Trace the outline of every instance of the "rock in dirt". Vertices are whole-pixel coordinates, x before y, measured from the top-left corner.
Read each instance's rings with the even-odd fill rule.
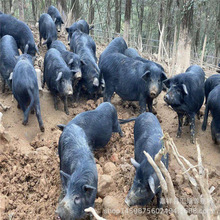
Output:
[[[113,153],[111,157],[110,158],[111,161],[114,162],[118,162],[119,161],[118,154],[117,153]]]
[[[178,185],[182,185],[184,181],[184,179],[183,175],[179,174],[177,174],[175,178],[176,181]]]
[[[111,176],[109,175],[101,175],[100,177],[99,175],[98,186],[98,196],[101,196],[99,197],[104,198],[106,195],[107,194],[111,191],[115,191],[113,189],[115,185]]]
[[[192,194],[192,189],[188,187],[184,188],[184,190],[187,194],[188,195],[192,195],[193,193]]]
[[[96,164],[97,168],[98,176],[102,175],[103,174],[103,170],[101,166],[98,164]]]
[[[103,201],[100,197],[96,199],[95,202],[95,208],[98,215],[101,215],[102,211],[102,205]]]
[[[105,174],[111,174],[115,173],[116,169],[116,168],[115,164],[111,162],[107,162],[104,166],[103,170]]]
[[[0,219],[3,219],[3,215],[5,212],[9,204],[9,202],[6,196],[5,196],[1,194],[0,195]]]
[[[118,201],[119,200],[112,196],[107,195],[109,196],[106,196],[103,200],[103,204],[104,212],[107,214],[111,214],[116,215],[120,214],[120,205]]]

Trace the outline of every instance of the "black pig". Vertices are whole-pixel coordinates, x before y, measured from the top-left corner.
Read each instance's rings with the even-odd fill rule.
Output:
[[[8,86],[11,90],[12,83],[11,85],[11,80],[12,78],[10,77],[11,73],[12,73],[17,61],[15,56],[19,56],[19,53],[16,41],[15,40],[12,36],[8,35],[6,35],[0,39],[0,73],[2,77],[3,81],[3,86],[2,91],[4,94],[5,90],[5,84],[6,82]]]
[[[41,116],[40,104],[39,99],[39,92],[36,73],[34,67],[33,68],[32,57],[28,54],[22,54],[18,59],[18,61],[14,69],[12,77],[12,92],[20,107],[23,110],[24,114],[23,125],[26,125],[28,122],[29,113],[33,108],[36,112],[36,115],[39,123],[40,129],[43,133],[44,131],[44,127],[43,122]],[[26,52],[27,50],[27,46],[25,50]]]
[[[215,143],[216,144],[220,144],[220,85],[218,85],[209,93],[208,97],[205,111],[203,124],[202,126],[202,130],[205,131],[206,129],[208,117],[209,112],[210,110],[213,118],[211,124],[211,130],[212,138]]]
[[[143,206],[147,205],[151,202],[155,195],[157,196],[157,206],[161,208],[161,201],[160,203],[161,195],[161,189],[159,180],[152,166],[151,166],[143,152],[144,151],[150,154],[150,156],[154,159],[155,156],[163,146],[163,140],[160,140],[163,136],[162,130],[159,122],[156,116],[151,113],[145,112],[140,115],[136,118],[125,120],[120,120],[124,123],[135,120],[134,131],[135,156],[135,159],[131,158],[131,162],[136,169],[136,172],[133,184],[124,202],[129,206],[139,205]],[[168,169],[168,153],[162,157],[162,161]]]
[[[205,74],[201,67],[196,65],[192,65],[187,69],[185,73],[182,73],[164,81],[165,86],[168,88],[168,92],[164,97],[165,102],[173,108],[177,112],[179,124],[178,128],[177,137],[180,137],[182,133],[182,129],[183,117],[185,115],[187,116],[190,122],[191,142],[194,143],[195,131],[195,116],[199,111],[203,103],[204,99],[204,86]]]
[[[99,92],[101,78],[100,77],[100,72],[99,68],[97,64],[96,49],[96,45],[94,41],[91,36],[80,31],[81,30],[77,30],[73,33],[70,44],[71,51],[79,55],[81,61],[82,60],[84,64],[83,66],[82,64],[82,79],[78,89],[77,100],[78,100],[80,92],[82,85],[86,86],[87,91],[90,95],[94,95],[94,94]]]
[[[55,25],[50,15],[44,13],[40,16],[39,23],[39,28],[40,44],[41,46],[41,42],[42,38],[45,40],[46,40],[43,44],[43,45],[47,44],[47,48],[49,49],[52,42],[56,40],[57,38],[56,26]]]
[[[118,122],[117,112],[114,106],[110,103],[103,102],[95,110],[87,111],[79,114],[73,119],[68,123],[71,124],[75,124],[82,128],[86,134],[89,145],[94,149],[101,148],[107,145],[112,135],[112,132],[118,132],[122,137],[123,135],[120,126]],[[66,125],[59,125],[58,127],[62,130],[65,126]]]
[[[99,66],[102,74],[103,74],[105,82],[105,86],[104,101],[110,102],[113,94],[115,92],[123,99],[129,101],[139,101],[140,109],[141,113],[146,112],[146,103],[148,104],[148,108],[151,113],[152,111],[152,107],[153,99],[157,97],[160,93],[162,89],[162,81],[167,78],[165,74],[156,64],[152,63],[144,63],[140,61],[135,60],[124,55],[120,53],[114,53],[105,57],[101,62]]]
[[[47,12],[52,18],[56,26],[57,31],[60,32],[61,28],[61,25],[64,24],[64,23],[59,12],[57,8],[53,6],[51,6],[48,8],[48,12]]]
[[[24,53],[25,47],[28,43],[28,49],[27,53],[33,56],[35,56],[36,52],[39,53],[38,50],[38,49],[35,43],[33,35],[29,27],[23,22],[10,15],[5,14],[1,14],[0,17],[0,38],[4,36],[5,35],[9,35],[13,36],[17,43],[18,48],[21,49],[22,53]]]
[[[80,219],[85,216],[84,210],[89,207],[93,207],[97,192],[98,173],[93,155],[87,142],[87,138],[84,130],[77,125],[73,123],[69,123],[64,129],[60,137],[58,149],[60,161],[60,173],[64,198],[60,201],[56,212],[61,219],[70,220]]]
[[[69,114],[67,103],[67,98],[68,96],[73,94],[72,84],[72,80],[73,76],[69,68],[63,59],[59,51],[53,48],[52,48],[47,51],[47,52],[44,59],[44,72],[43,83],[42,87],[44,87],[45,83],[45,81],[47,85],[54,97],[54,106],[57,111],[58,107],[57,98],[58,95],[62,97],[64,97],[64,110],[66,114]]]
[[[213,89],[218,85],[220,84],[220,74],[213,74],[215,75],[211,75],[205,82],[205,95],[206,99],[205,104],[207,103],[209,93],[213,90],[211,89]]]

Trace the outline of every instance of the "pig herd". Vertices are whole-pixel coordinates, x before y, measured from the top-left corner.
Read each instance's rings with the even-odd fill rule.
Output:
[[[96,99],[103,96],[104,102],[93,110],[80,113],[66,125],[60,124],[59,128],[62,132],[59,141],[58,151],[60,160],[60,174],[62,185],[62,190],[56,212],[59,218],[68,220],[73,219],[79,219],[86,216],[84,208],[93,207],[97,192],[98,180],[98,175],[93,151],[106,146],[114,131],[123,136],[120,125],[134,120],[134,151],[135,159],[131,158],[131,162],[136,170],[133,184],[125,200],[128,206],[140,205],[145,207],[156,195],[158,207],[161,207],[161,191],[159,179],[143,153],[144,150],[154,157],[163,146],[163,133],[159,121],[153,113],[153,100],[164,90],[166,94],[163,99],[178,114],[178,124],[177,137],[181,137],[183,121],[185,117],[185,125],[190,125],[191,143],[195,142],[195,117],[198,116],[205,97],[206,106],[202,130],[206,130],[209,111],[212,115],[211,130],[212,139],[216,144],[220,144],[220,74],[211,75],[205,82],[205,74],[201,67],[192,64],[184,73],[178,74],[171,78],[167,78],[164,68],[155,62],[142,58],[135,49],[129,48],[122,37],[114,38],[101,55],[98,62],[96,55],[96,45],[93,39],[89,34],[91,27],[83,20],[79,20],[66,29],[70,47],[70,52],[61,41],[57,40],[57,34],[61,29],[61,25],[64,23],[58,10],[51,5],[46,13],[41,14],[39,21],[39,31],[40,45],[43,37],[48,49],[44,59],[43,87],[47,85],[54,99],[54,108],[58,110],[58,99],[63,100],[65,113],[69,114],[68,105],[69,97],[74,97],[78,101],[82,92],[89,98]],[[27,124],[30,111],[35,111],[39,124],[40,129],[43,133],[45,130],[41,115],[37,77],[33,64],[35,59],[35,54],[39,52],[30,29],[26,24],[10,15],[1,13],[0,18],[0,72],[2,79],[2,92],[5,93],[5,86],[12,90],[13,94],[24,114],[23,125]],[[139,117],[128,119],[118,119],[116,108],[111,103],[111,97],[116,92],[123,100],[132,101],[139,101],[140,113]],[[168,155],[163,155],[162,162],[168,167]],[[19,55],[19,48],[23,54]],[[147,107],[150,112],[145,112]]]

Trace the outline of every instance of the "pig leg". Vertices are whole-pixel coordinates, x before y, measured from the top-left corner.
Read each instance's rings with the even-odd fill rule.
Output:
[[[79,100],[80,95],[82,86],[81,82],[78,83],[78,84],[76,98],[76,102],[80,101]]]
[[[182,129],[183,119],[183,114],[179,113],[178,114],[178,119],[179,125],[178,126],[177,137],[180,138],[182,133]]]
[[[153,99],[149,99],[148,102],[148,108],[149,112],[152,112]]]
[[[67,115],[69,115],[68,104],[67,103],[68,99],[67,101],[68,97],[66,95],[64,98],[64,110]]]
[[[203,122],[202,126],[202,130],[205,131],[206,129],[208,117],[209,111],[209,106],[207,103],[205,110]]]
[[[162,208],[161,198],[162,192],[161,188],[160,188],[158,193],[156,194],[157,200],[157,208]]]
[[[1,80],[3,81],[2,89],[2,93],[5,93],[5,80]]]
[[[35,108],[36,114],[38,120],[39,126],[41,131],[44,132],[45,129],[44,128],[43,122],[41,116],[40,105],[38,104],[40,103],[36,104]]]
[[[114,89],[111,85],[109,86],[106,85],[104,93],[104,102],[111,102],[111,98],[114,92]]]
[[[190,127],[191,139],[191,143],[193,143],[194,145],[195,140],[194,142],[195,136],[195,115],[191,115],[190,118]]]
[[[54,94],[54,107],[57,112],[58,109],[58,101],[57,96],[58,95]]]
[[[21,124],[25,125],[29,122],[28,121],[29,114],[34,104],[34,98],[32,94],[31,95],[29,91],[30,98],[31,100],[29,105],[25,111],[24,112],[24,116],[23,123]]]
[[[142,113],[146,112],[146,99],[145,96],[144,98],[142,94],[139,99],[140,113]]]

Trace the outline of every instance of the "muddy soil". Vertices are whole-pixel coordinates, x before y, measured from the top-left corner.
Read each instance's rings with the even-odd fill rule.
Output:
[[[59,137],[61,133],[56,126],[58,124],[65,124],[79,113],[96,108],[103,100],[101,98],[95,102],[82,97],[78,103],[70,103],[69,108],[70,114],[68,117],[63,110],[63,103],[59,103],[59,110],[55,111],[53,104],[53,98],[48,90],[44,89],[40,94],[40,100],[42,116],[45,127],[45,132],[41,133],[38,126],[37,120],[35,115],[30,114],[28,125],[22,126],[23,115],[22,111],[17,108],[16,100],[12,100],[11,92],[0,93],[0,101],[11,108],[5,112],[1,108],[0,110],[3,114],[2,122],[8,137],[0,139],[0,219],[31,219],[35,220],[40,219],[56,219],[55,212],[61,187],[59,173],[59,161],[57,150]],[[114,134],[107,146],[103,149],[94,153],[99,173],[99,181],[103,183],[107,179],[110,181],[99,192],[96,200],[95,207],[99,214],[109,219],[175,219],[174,215],[170,213],[157,214],[153,211],[156,206],[156,200],[149,206],[150,210],[137,207],[130,209],[125,205],[124,200],[132,184],[135,171],[130,162],[130,158],[134,156],[134,147],[133,128],[134,122],[121,126],[125,136],[121,138],[118,134]],[[197,164],[197,157],[196,146],[190,143],[189,127],[184,127],[181,139],[176,138],[176,134],[178,122],[176,113],[163,102],[164,91],[158,96],[156,108],[157,115],[160,120],[163,131],[168,132],[175,142],[180,153],[194,164]],[[213,194],[215,200],[219,205],[220,189],[219,183],[220,173],[220,165],[219,161],[220,153],[220,147],[215,145],[211,139],[210,126],[210,121],[206,132],[201,131],[202,120],[196,120],[196,136],[201,149],[203,164],[209,171],[209,185],[216,188]],[[181,174],[179,166],[176,164],[175,159],[171,157],[169,170],[172,177],[178,198],[183,198],[184,207],[190,207],[189,202],[186,198],[192,198],[192,193],[189,188],[189,185],[182,180],[176,178],[176,174]],[[122,101],[116,94],[112,100],[118,112],[118,117],[124,119],[139,115],[139,108],[138,103]],[[40,55],[35,62],[35,66],[43,70],[43,58],[46,51],[46,47],[40,47]],[[110,207],[117,208],[118,213],[108,213],[104,207],[108,208],[107,202],[103,205],[103,201],[106,200],[106,196],[111,196],[110,201],[113,201]],[[97,42],[97,53],[98,57],[105,47]],[[58,37],[67,45],[66,34]],[[38,32],[34,29],[35,39],[38,44]],[[107,169],[112,166],[112,170]],[[165,204],[164,208],[169,207]],[[204,105],[201,110],[204,111]]]

